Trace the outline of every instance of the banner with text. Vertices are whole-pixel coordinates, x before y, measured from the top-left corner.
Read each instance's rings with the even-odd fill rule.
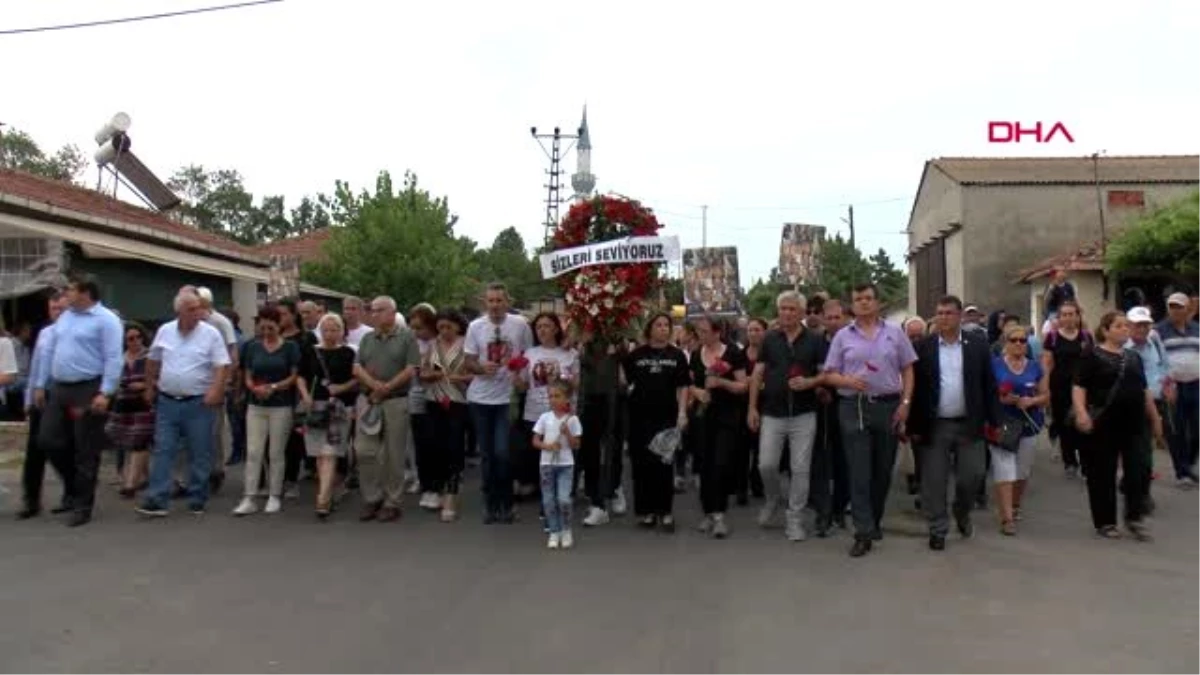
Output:
[[[592,265],[639,264],[662,264],[679,260],[681,251],[678,236],[638,236],[589,244],[572,248],[553,251],[539,256],[543,278],[548,279]]]

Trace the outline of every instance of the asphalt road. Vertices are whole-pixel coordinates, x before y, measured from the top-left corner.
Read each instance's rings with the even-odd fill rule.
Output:
[[[0,670],[32,672],[371,672],[383,671],[790,672],[1198,672],[1198,510],[1196,493],[1158,484],[1154,543],[1099,540],[1091,531],[1082,483],[1069,480],[1043,455],[1026,504],[1027,517],[1018,538],[1000,537],[990,513],[976,512],[977,537],[965,542],[952,535],[945,553],[928,552],[923,524],[911,513],[911,498],[895,494],[883,544],[865,559],[849,559],[847,535],[790,545],[779,531],[755,530],[751,508],[733,514],[733,538],[711,541],[690,530],[697,518],[694,492],[681,498],[681,531],[672,537],[635,530],[627,517],[597,531],[579,531],[576,550],[547,551],[531,505],[517,525],[484,527],[474,516],[448,526],[412,508],[399,524],[359,524],[354,503],[325,524],[313,521],[308,493],[279,516],[228,517],[238,486],[227,487],[203,518],[187,515],[181,503],[165,521],[142,521],[108,487],[93,525],[69,530],[50,516],[16,523],[17,483],[12,467],[0,473],[6,488],[0,530]]]

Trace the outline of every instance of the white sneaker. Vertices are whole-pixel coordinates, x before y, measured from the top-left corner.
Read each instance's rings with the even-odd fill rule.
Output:
[[[441,506],[440,496],[436,493],[432,492],[424,492],[421,497],[419,503],[420,508],[433,511],[439,510]]]
[[[584,526],[593,527],[610,523],[609,515],[605,510],[592,506],[583,521]]]
[[[268,498],[265,509],[264,508],[265,513],[272,514],[280,512],[282,508],[282,502],[280,498],[276,496],[272,496]]]
[[[560,546],[560,533],[550,533],[548,537],[547,544],[547,549],[558,549]]]
[[[788,540],[792,542],[804,542],[807,538],[807,533],[802,523],[790,520],[789,521],[786,526],[785,535]]]
[[[233,511],[233,515],[238,516],[244,516],[253,514],[259,511],[259,507],[252,497],[244,497]]]
[[[760,528],[767,528],[771,526],[775,519],[780,505],[779,499],[775,498],[768,498],[761,509],[756,520]]]
[[[626,514],[627,510],[627,504],[623,488],[618,487],[615,492],[612,500],[610,506],[613,516],[622,516]]]
[[[406,470],[404,480],[406,493],[414,495],[421,493],[421,487],[415,473]]]
[[[572,530],[566,529],[561,532],[560,537],[561,547],[564,549],[569,549],[573,547],[573,535]]]

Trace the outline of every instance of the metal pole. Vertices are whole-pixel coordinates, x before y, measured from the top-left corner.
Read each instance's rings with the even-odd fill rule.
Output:
[[[702,210],[702,249],[707,249],[707,212],[708,206],[706,205],[701,206]]]
[[[1102,265],[1106,265],[1106,249],[1107,243],[1106,222],[1098,169],[1098,162],[1100,151],[1092,154],[1095,192],[1096,192],[1096,203],[1098,211],[1100,232],[1100,256]],[[1102,299],[1107,300],[1109,296],[1109,278],[1106,268],[1101,270],[1102,280]]]

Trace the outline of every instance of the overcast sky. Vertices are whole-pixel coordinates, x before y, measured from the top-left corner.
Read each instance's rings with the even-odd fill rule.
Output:
[[[530,126],[574,128],[587,102],[598,189],[636,197],[655,209],[686,247],[701,245],[701,205],[708,204],[708,245],[738,246],[744,287],[776,265],[783,222],[817,223],[843,233],[846,204],[854,203],[859,243],[868,253],[882,246],[902,265],[908,214],[925,159],[942,156],[1196,153],[1200,145],[1195,43],[1198,13],[1195,2],[919,2],[767,3],[625,2],[389,2],[361,0],[290,0],[255,8],[108,27],[0,36],[0,121],[27,131],[49,149],[71,141],[92,152],[94,130],[118,109],[131,114],[134,149],[163,179],[185,162],[239,169],[256,195],[285,194],[292,206],[305,194],[330,190],[336,178],[367,186],[379,170],[414,170],[429,190],[448,196],[462,232],[487,245],[501,228],[515,224],[531,245],[542,237],[545,155],[528,133]],[[0,30],[225,4],[231,0],[0,0]],[[987,140],[988,120],[1064,122],[1076,143],[992,145]]]

